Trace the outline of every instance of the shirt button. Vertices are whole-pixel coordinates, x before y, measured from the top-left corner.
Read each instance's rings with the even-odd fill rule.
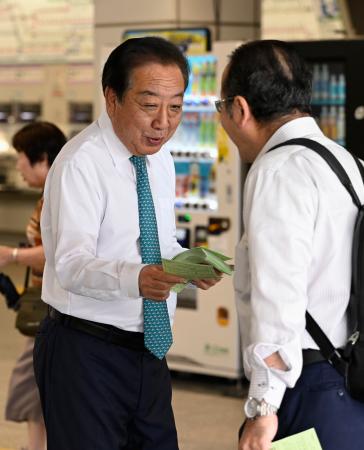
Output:
[[[344,395],[344,391],[341,389],[337,391],[337,393],[339,397],[343,397]]]

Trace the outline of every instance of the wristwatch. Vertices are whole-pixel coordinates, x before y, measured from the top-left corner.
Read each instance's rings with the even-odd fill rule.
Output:
[[[264,399],[260,401],[252,397],[248,397],[246,401],[244,406],[244,410],[245,414],[248,419],[252,419],[257,417],[273,415],[277,413],[278,408],[264,401]]]

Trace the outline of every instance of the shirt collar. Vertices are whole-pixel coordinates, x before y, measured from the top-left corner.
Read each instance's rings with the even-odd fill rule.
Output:
[[[132,154],[121,141],[117,136],[114,131],[110,118],[105,109],[100,115],[97,122],[99,127],[101,131],[102,136],[110,155],[114,162],[116,164],[130,158]]]
[[[312,117],[299,117],[301,118],[294,119],[286,123],[276,130],[274,133],[265,144],[257,156],[256,160],[260,158],[271,148],[285,141],[293,138],[302,137],[318,137],[324,135],[315,121]]]

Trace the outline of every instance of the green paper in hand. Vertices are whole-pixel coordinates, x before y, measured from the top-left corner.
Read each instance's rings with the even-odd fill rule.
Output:
[[[270,450],[322,450],[321,446],[314,428],[305,431],[288,437],[272,443],[272,446]]]
[[[226,274],[231,275],[233,271],[230,265],[225,262],[231,258],[206,248],[202,247],[196,247],[179,254],[174,257],[172,261],[181,261],[190,263],[201,264],[207,264],[213,266],[217,270],[221,272]]]
[[[197,264],[175,261],[177,260],[170,260],[162,259],[163,268],[165,272],[174,274],[182,277],[188,280],[206,279],[213,278],[218,278],[218,276],[214,270],[212,266],[205,264]]]
[[[212,278],[218,278],[216,271],[230,275],[233,273],[233,267],[225,262],[231,258],[219,253],[203,247],[196,247],[183,252],[177,255],[171,260],[162,259],[163,269],[165,272],[183,277],[187,280],[187,282],[174,285],[171,290],[177,293],[179,293],[185,288],[189,281]]]

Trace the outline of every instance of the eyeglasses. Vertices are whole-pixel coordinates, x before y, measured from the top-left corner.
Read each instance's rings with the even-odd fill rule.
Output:
[[[223,99],[217,100],[215,102],[215,106],[218,113],[221,113],[223,105],[223,104],[233,100],[236,97],[232,96],[230,96]]]

